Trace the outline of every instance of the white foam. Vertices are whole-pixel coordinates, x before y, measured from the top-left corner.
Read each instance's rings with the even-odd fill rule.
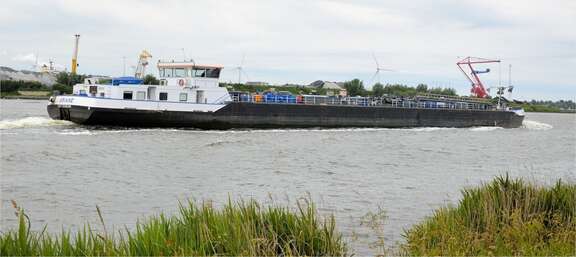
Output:
[[[72,125],[73,123],[68,121],[60,120],[54,120],[49,118],[43,117],[28,117],[20,119],[9,119],[0,121],[0,130],[12,129],[25,128],[42,127],[53,126],[57,126]]]
[[[63,135],[93,135],[95,134],[87,130],[81,130],[79,131],[66,131],[58,133],[58,134]]]
[[[524,120],[522,126],[522,128],[524,128],[532,130],[548,130],[553,128],[553,126],[552,125],[536,121],[528,120]]]
[[[423,127],[421,128],[413,128],[409,129],[410,131],[425,132],[441,131],[444,130],[452,130],[457,128],[445,127]]]
[[[469,129],[470,131],[481,132],[492,131],[496,130],[503,129],[502,127],[474,127]]]

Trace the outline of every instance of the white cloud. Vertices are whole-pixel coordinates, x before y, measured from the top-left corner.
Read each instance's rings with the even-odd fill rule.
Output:
[[[28,53],[26,54],[19,54],[13,57],[12,58],[13,61],[20,62],[31,63],[35,63],[36,61],[36,57],[34,53]]]

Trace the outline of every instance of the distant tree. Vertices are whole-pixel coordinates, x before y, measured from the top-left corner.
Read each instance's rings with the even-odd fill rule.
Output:
[[[67,85],[73,85],[77,84],[82,83],[87,76],[85,75],[76,74],[72,74],[67,72],[60,72],[56,77],[56,79],[57,83]]]
[[[387,84],[384,88],[384,90],[385,94],[399,96],[411,96],[416,95],[416,89],[413,87],[409,87],[405,85],[397,84]]]
[[[49,90],[49,88],[45,85],[37,81],[33,81],[13,80],[3,80],[1,81],[0,82],[0,91],[3,92],[15,92],[20,90],[43,91]]]
[[[454,96],[457,95],[455,89],[451,88],[433,88],[429,90],[429,93],[433,94],[446,95]]]
[[[353,96],[362,96],[366,95],[366,91],[365,89],[362,81],[358,79],[353,79],[353,80],[345,82],[344,85],[344,87],[347,91],[348,95]]]
[[[380,97],[384,95],[384,85],[380,83],[377,83],[373,86],[372,91],[372,95],[376,97]]]
[[[416,88],[416,91],[420,93],[424,93],[428,92],[428,86],[425,84],[418,84]]]
[[[2,80],[1,82],[0,80],[0,92],[15,92],[19,90],[20,86],[19,81],[6,80]]]
[[[445,88],[442,90],[442,94],[445,95],[453,96],[457,96],[456,90],[453,88]]]
[[[52,90],[59,91],[60,93],[71,94],[73,90],[73,86],[64,84],[57,83],[52,86]]]
[[[157,85],[159,84],[159,80],[154,76],[150,74],[147,74],[143,79],[143,84],[148,85]]]

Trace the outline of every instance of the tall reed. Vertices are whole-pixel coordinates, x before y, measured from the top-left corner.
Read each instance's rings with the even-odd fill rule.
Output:
[[[178,216],[157,215],[138,223],[133,231],[126,229],[115,233],[97,232],[87,225],[72,236],[68,230],[52,236],[44,230],[40,232],[31,232],[27,217],[22,208],[18,208],[19,222],[17,229],[0,234],[0,255],[5,256],[173,256],[179,255],[196,256],[304,256],[347,256],[347,249],[340,233],[336,230],[334,216],[319,217],[313,204],[308,202],[299,202],[295,212],[286,207],[271,206],[263,207],[254,200],[233,202],[229,201],[223,208],[218,209],[209,204],[198,204],[191,202],[180,205]]]
[[[521,179],[511,179],[507,175],[495,179],[491,182],[476,188],[463,189],[462,198],[457,206],[450,206],[439,209],[430,217],[405,232],[406,243],[402,246],[405,253],[411,255],[450,255],[454,256],[473,255],[522,255],[526,256],[541,255],[574,255],[576,251],[576,185],[565,183],[559,180],[553,187],[543,187],[528,183]]]

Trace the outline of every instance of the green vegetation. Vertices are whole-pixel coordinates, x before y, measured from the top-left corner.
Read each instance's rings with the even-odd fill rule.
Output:
[[[477,188],[466,189],[462,191],[463,198],[456,207],[450,206],[439,209],[429,218],[409,229],[405,234],[406,242],[402,247],[407,255],[448,256],[496,255],[500,256],[523,255],[523,256],[562,255],[572,256],[576,251],[576,185],[563,183],[559,180],[553,187],[543,187],[528,183],[520,179],[511,179],[507,176],[497,178],[492,182]]]
[[[572,113],[576,112],[576,104],[573,100],[564,101],[566,100],[552,101],[539,101],[533,100],[529,102],[519,103],[510,103],[509,105],[513,107],[521,107],[527,112],[567,112]]]
[[[215,209],[209,204],[198,205],[192,202],[187,205],[181,205],[179,215],[170,217],[163,215],[155,216],[137,224],[135,231],[126,230],[108,234],[98,208],[103,230],[100,234],[87,225],[72,236],[70,232],[63,232],[57,235],[50,235],[44,231],[36,232],[30,231],[29,219],[21,208],[14,205],[18,210],[19,216],[18,228],[14,231],[3,232],[0,236],[0,251],[2,256],[185,256],[331,256],[340,256],[347,255],[347,250],[340,233],[336,232],[334,216],[320,219],[313,204],[300,202],[295,212],[285,207],[262,207],[254,201],[232,203],[230,200],[222,209]]]
[[[143,82],[142,83],[146,85],[159,85],[160,81],[154,76],[150,74],[148,74],[143,78]]]
[[[53,85],[53,90],[57,90],[61,93],[71,94],[73,90],[73,85],[80,83],[83,83],[85,78],[87,77],[86,75],[74,74],[66,72],[59,72],[56,78],[57,83]]]
[[[413,96],[419,94],[437,94],[442,95],[457,96],[455,89],[451,88],[430,88],[430,90],[426,84],[420,84],[416,87],[412,87],[400,84],[387,84],[383,89],[383,93],[385,94],[399,96]]]
[[[228,83],[220,83],[220,86],[227,87],[229,91],[235,91],[255,93],[260,92],[260,93],[270,91],[274,91],[278,92],[282,91],[289,92],[296,95],[307,95],[312,94],[321,95],[326,93],[326,89],[317,88],[313,88],[300,85],[295,85],[289,84],[280,86],[260,85],[250,85],[235,83],[230,84]]]
[[[12,80],[2,80],[0,83],[0,94],[2,97],[7,96],[16,96],[20,95],[19,91],[49,91],[50,89],[45,85],[39,82],[33,81],[24,81],[20,80],[16,81]]]
[[[379,97],[384,95],[403,96],[411,96],[428,93],[456,96],[457,95],[455,89],[451,88],[434,88],[428,89],[428,86],[424,84],[420,84],[416,87],[412,87],[400,84],[390,84],[384,85],[380,83],[376,83],[371,90],[365,89],[363,81],[358,79],[354,79],[343,83],[343,87],[350,96],[377,96]],[[263,85],[250,85],[235,83],[221,83],[220,86],[226,87],[231,91],[237,91],[254,93],[258,92],[277,91],[284,91],[289,92],[292,94],[306,94],[325,95],[327,91],[322,88],[317,88],[301,85],[293,85],[289,84],[281,86]]]
[[[561,112],[561,110],[559,108],[546,105],[542,105],[524,104],[519,105],[527,112]]]
[[[227,256],[348,256],[350,252],[336,228],[334,216],[319,217],[313,204],[308,201],[299,201],[296,209],[276,206],[264,207],[252,200],[234,202],[230,201],[221,208],[214,208],[211,204],[190,202],[180,205],[179,213],[173,216],[161,214],[138,222],[134,230],[127,229],[109,233],[98,208],[101,229],[96,230],[89,225],[72,233],[66,230],[54,235],[46,232],[46,226],[41,232],[31,231],[29,218],[25,212],[13,202],[19,219],[17,229],[0,232],[0,256]],[[576,184],[568,184],[560,181],[549,187],[540,186],[506,176],[496,178],[492,182],[473,188],[464,189],[459,205],[440,208],[430,217],[406,231],[404,235],[406,240],[395,249],[385,247],[383,227],[386,216],[383,210],[374,213],[370,212],[363,217],[360,224],[369,227],[377,239],[368,246],[384,255],[437,256],[480,256],[493,255],[504,256],[521,255],[528,256],[573,255],[576,251]]]
[[[349,96],[364,96],[368,95],[368,93],[366,89],[365,89],[362,81],[358,79],[352,79],[354,80],[344,82],[344,83],[343,87],[346,89]]]

